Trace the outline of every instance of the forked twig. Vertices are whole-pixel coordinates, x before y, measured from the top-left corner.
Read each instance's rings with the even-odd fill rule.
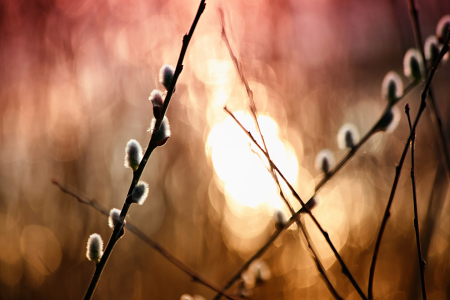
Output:
[[[412,131],[412,127],[410,115],[410,109],[408,103],[405,108],[405,112],[407,116],[408,121],[411,132],[411,178],[413,195],[414,217],[414,224],[416,240],[420,270],[421,286],[422,290],[422,294],[423,300],[427,299],[426,293],[425,276],[425,262],[422,256],[422,252],[421,248],[418,217],[417,202],[416,188],[415,179],[415,166],[414,162],[415,158],[414,154],[415,148],[415,132]]]
[[[222,38],[226,45],[231,58],[240,77],[246,89],[249,100],[249,105],[251,113],[257,129],[262,141],[267,158],[270,160],[270,155],[257,118],[257,108],[253,97],[253,93],[249,85],[238,59],[237,58],[232,49],[226,33],[224,13],[222,9],[219,9],[219,13],[221,20],[221,26],[222,30],[221,32]],[[327,287],[336,299],[342,299],[332,285],[326,274],[325,270],[321,264],[313,244],[300,220],[295,220],[299,228],[305,236],[308,246],[311,251],[311,255],[318,269],[325,281]],[[275,182],[278,188],[280,196],[290,211],[291,215],[295,213],[294,209],[285,196],[275,171],[272,165],[269,165],[269,171]],[[230,281],[226,284],[229,288],[235,281]],[[216,300],[220,298],[220,293],[213,299]],[[260,155],[255,152],[258,156],[261,159]]]
[[[356,152],[364,143],[368,141],[371,136],[376,133],[380,123],[382,122],[382,118],[385,114],[393,105],[397,103],[411,91],[419,83],[415,82],[412,82],[405,88],[402,96],[395,100],[393,104],[388,104],[385,110],[380,118],[368,133],[345,155],[335,167],[335,168],[328,173],[316,186],[314,195],[306,202],[306,205],[315,198],[314,197],[321,188],[354,156]],[[278,237],[279,233],[275,232],[262,248],[253,256],[249,259],[248,264],[244,265],[244,267],[250,265],[251,261],[252,262],[261,256],[274,240]],[[225,111],[227,111],[250,138],[258,147],[265,155],[265,152],[258,143],[253,137],[250,132],[249,133],[227,108],[225,107]],[[228,283],[225,287],[225,289],[229,288],[240,276],[241,272],[245,271],[245,268],[241,268],[241,269]],[[296,214],[291,217],[292,222],[295,222],[297,216],[301,213],[306,213],[306,209],[302,206],[302,207]],[[289,226],[283,228],[285,229],[289,227]]]
[[[363,299],[367,299],[366,297],[357,283],[336,249],[330,239],[329,234],[325,231],[298,194],[289,182],[284,176],[275,164],[268,158],[266,153],[264,150],[254,138],[252,134],[248,131],[245,128],[236,118],[233,113],[224,106],[224,109],[246,133],[256,146],[261,150],[268,160],[269,162],[276,171],[287,185],[289,189],[293,195],[300,203],[302,207],[311,218],[321,233],[324,237],[334,254],[341,266],[343,274],[346,275],[361,297]],[[302,212],[300,210],[292,216],[291,219],[293,223],[297,218],[297,216]],[[262,248],[268,247],[267,242]]]
[[[193,280],[198,282],[204,285],[217,292],[224,294],[227,298],[232,299],[241,299],[230,294],[226,291],[222,289],[215,284],[211,282],[191,269],[181,261],[174,256],[168,251],[156,242],[149,237],[142,231],[134,225],[131,221],[127,220],[127,221],[124,225],[125,228],[135,235],[145,243],[149,246],[154,249],[169,260],[173,264],[185,273],[190,276]],[[73,197],[81,203],[90,206],[104,215],[109,217],[109,211],[104,207],[97,202],[91,199],[81,196],[74,192],[70,189],[64,186],[56,179],[52,179],[52,183],[59,187],[61,191]]]
[[[119,238],[120,232],[123,226],[123,223],[126,216],[131,205],[127,200],[131,195],[135,187],[139,180],[149,158],[154,149],[157,147],[156,138],[157,140],[156,134],[152,134],[148,147],[137,170],[133,172],[133,179],[127,194],[127,196],[120,214],[120,218],[116,225],[109,241],[100,261],[96,266],[95,272],[92,278],[84,299],[87,300],[91,299],[103,270],[112,251]],[[184,57],[189,43],[198,22],[205,8],[206,4],[205,0],[201,0],[201,1],[189,33],[184,35],[181,51],[169,89],[164,101],[161,117],[156,121],[153,132],[158,132],[174,91],[177,80],[182,71]]]
[[[438,138],[437,138],[442,158],[443,158],[448,180],[450,180],[450,156],[445,134],[442,127],[442,123],[438,108],[437,108],[435,99],[434,92],[430,85],[429,93],[430,113],[432,116],[431,118],[435,128]],[[421,33],[418,12],[416,8],[414,0],[408,0],[410,10],[410,14],[413,25],[416,47],[421,55],[427,75],[429,70],[424,53],[423,44],[422,34]]]
[[[421,94],[421,100],[419,109],[415,120],[413,125],[398,166],[396,168],[396,174],[389,198],[382,221],[378,235],[371,264],[369,278],[369,287],[368,291],[369,299],[373,299],[373,281],[376,264],[381,241],[384,231],[386,225],[390,214],[390,209],[398,182],[405,157],[407,152],[409,148],[409,144],[412,138],[412,134],[415,130],[422,114],[425,109],[426,105],[426,100],[430,87],[438,66],[443,57],[449,49],[450,29],[447,34],[446,40],[444,45],[440,52],[439,56],[429,75],[424,88]]]

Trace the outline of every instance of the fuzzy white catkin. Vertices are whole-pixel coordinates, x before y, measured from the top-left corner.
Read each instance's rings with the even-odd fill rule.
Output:
[[[99,263],[103,254],[103,241],[100,235],[96,233],[90,235],[87,245],[87,251],[86,255],[89,260],[94,262]]]
[[[152,134],[155,135],[155,141],[158,146],[162,146],[167,140],[171,136],[171,132],[169,123],[168,119],[165,115],[162,121],[158,132],[154,132],[153,133],[154,129],[157,120],[154,118],[152,120],[149,131],[153,132]]]
[[[447,33],[450,27],[450,15],[444,15],[439,21],[436,28],[436,36],[440,42],[440,43],[444,43],[444,41],[447,35]]]
[[[391,112],[393,116],[392,120],[388,126],[386,128],[386,133],[390,133],[394,131],[397,127],[399,123],[401,118],[401,114],[400,109],[396,106],[395,106],[391,108]]]
[[[424,55],[426,60],[431,62],[435,60],[439,54],[440,50],[440,46],[436,37],[437,36],[432,35],[426,38],[424,45]]]
[[[167,65],[163,65],[161,69],[160,68],[159,79],[160,83],[167,89],[165,90],[169,90],[171,82],[173,78],[175,70],[171,65],[165,64]]]
[[[377,130],[381,131],[385,131],[386,133],[390,133],[394,131],[398,125],[400,121],[401,116],[401,112],[397,106],[392,106],[384,115],[381,119],[377,126]]]
[[[149,101],[151,102],[155,102],[159,104],[163,104],[164,100],[163,101],[163,96],[162,92],[156,89],[154,89],[151,93],[149,97]]]
[[[360,138],[359,133],[357,128],[354,124],[350,123],[344,123],[339,130],[337,138],[338,146],[341,149],[352,148],[359,142]]]
[[[412,81],[417,81],[422,79],[425,74],[425,69],[423,60],[421,55],[418,50],[414,48],[410,48],[405,54],[403,62],[404,71],[404,75],[410,79]]]
[[[149,98],[149,101],[152,103],[153,109],[154,118],[159,119],[161,118],[164,102],[163,95],[161,91],[155,89],[155,90],[152,91]]]
[[[132,195],[132,199],[133,203],[138,203],[136,204],[142,205],[145,201],[148,195],[148,190],[149,192],[148,184],[145,182],[141,181],[139,182],[138,182],[133,190]]]
[[[425,59],[429,62],[430,66],[430,67],[434,66],[439,56],[441,50],[443,46],[439,43],[438,39],[434,35],[430,35],[425,41],[424,48],[424,53]],[[443,64],[447,61],[449,57],[449,53],[448,52],[442,57],[441,64]]]
[[[276,229],[278,230],[282,229],[284,225],[285,225],[287,221],[286,222],[286,217],[282,211],[278,209],[274,211],[273,220],[274,220]]]
[[[403,83],[400,76],[394,71],[389,71],[385,76],[382,83],[381,91],[382,97],[389,101],[390,103],[394,103],[397,99],[401,98],[403,95],[404,90]]]
[[[121,211],[119,209],[115,208],[114,208],[110,210],[110,212],[108,220],[108,224],[110,228],[114,229],[117,223],[120,216]]]
[[[249,267],[248,271],[253,274],[257,282],[263,282],[269,280],[271,277],[271,272],[269,267],[265,261],[260,259],[258,259],[251,263]]]
[[[136,171],[138,168],[143,156],[142,152],[142,148],[138,141],[131,139],[127,144],[125,151],[125,155],[124,166],[133,170]]]
[[[315,168],[319,171],[326,173],[327,173],[332,169],[333,169],[335,164],[335,160],[334,155],[332,151],[328,149],[323,149],[316,155],[315,164]]]

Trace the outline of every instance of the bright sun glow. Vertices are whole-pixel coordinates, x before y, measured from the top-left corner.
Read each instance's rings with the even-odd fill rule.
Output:
[[[268,164],[267,160],[259,149],[254,145],[243,131],[231,117],[227,117],[223,122],[214,126],[209,134],[206,147],[211,158],[216,172],[222,183],[225,191],[231,196],[226,198],[237,203],[228,203],[231,209],[239,213],[243,206],[254,208],[264,208],[269,209],[280,208],[285,205],[279,197],[276,184],[267,168]],[[290,182],[295,183],[297,179],[298,163],[295,153],[291,145],[285,141],[281,141],[278,135],[278,127],[274,120],[266,116],[259,116],[258,121],[272,159]],[[261,146],[261,140],[257,132],[252,116],[239,112],[234,114],[247,130],[250,130]]]

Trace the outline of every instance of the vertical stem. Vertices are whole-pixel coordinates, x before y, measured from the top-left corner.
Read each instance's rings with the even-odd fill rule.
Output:
[[[432,116],[432,121],[438,138],[437,138],[441,155],[443,159],[446,170],[447,178],[450,179],[450,157],[446,136],[442,127],[442,123],[438,108],[437,108],[435,99],[434,92],[430,85],[429,95],[430,105],[430,112]],[[413,25],[416,46],[422,57],[425,69],[427,75],[429,71],[424,54],[422,34],[421,33],[418,12],[416,8],[414,0],[408,0],[410,10],[410,14]]]
[[[417,202],[416,188],[415,179],[414,154],[415,148],[414,150],[415,144],[415,132],[412,128],[410,115],[409,112],[409,106],[407,103],[405,110],[408,120],[409,125],[411,132],[411,176],[413,196],[414,214],[414,224],[416,240],[417,245],[418,255],[420,270],[421,286],[422,290],[422,296],[423,300],[427,299],[426,293],[425,278],[425,261],[423,260],[421,248],[418,217]]]
[[[378,235],[373,255],[370,269],[368,289],[368,293],[369,299],[373,299],[373,282],[375,269],[379,250],[381,244],[381,240],[383,235],[386,224],[390,215],[390,208],[392,204],[401,171],[409,146],[412,137],[410,133],[398,166],[396,168],[396,174],[389,198],[382,221]],[[426,100],[430,87],[438,66],[442,58],[449,49],[450,31],[447,34],[446,42],[441,50],[439,57],[431,71],[429,75],[425,86],[421,94],[421,100],[419,110],[417,114],[416,118],[412,127],[412,131],[416,131],[415,130],[422,114],[425,109],[426,105]]]
[[[119,238],[120,232],[122,230],[125,218],[127,214],[131,204],[127,201],[131,195],[134,188],[138,182],[142,173],[151,154],[157,146],[155,142],[156,136],[152,134],[149,145],[137,170],[133,174],[133,178],[118,221],[110,238],[104,253],[103,254],[100,262],[96,265],[96,269],[92,278],[84,299],[87,300],[91,299],[96,288],[101,275],[112,251]],[[154,131],[158,132],[174,91],[177,80],[182,71],[183,67],[182,63],[190,40],[201,15],[204,10],[206,5],[205,0],[201,0],[198,10],[192,25],[188,34],[184,35],[180,54],[172,81],[165,99],[161,117],[156,122],[154,129]]]

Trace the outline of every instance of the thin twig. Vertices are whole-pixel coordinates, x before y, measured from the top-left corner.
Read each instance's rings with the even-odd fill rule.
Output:
[[[315,193],[317,193],[341,168],[354,156],[358,149],[370,139],[372,135],[378,132],[380,128],[380,124],[383,120],[383,116],[397,103],[409,93],[418,83],[416,82],[411,82],[404,90],[403,95],[395,100],[393,103],[388,103],[383,113],[375,124],[361,139],[354,147],[350,149],[348,153],[344,156],[334,168],[326,174],[324,178],[315,186]]]
[[[235,121],[246,133],[249,137],[254,143],[266,156],[269,162],[276,171],[287,185],[294,197],[299,201],[302,206],[302,208],[306,210],[306,213],[310,216],[317,227],[324,237],[334,254],[341,266],[343,272],[347,277],[360,295],[362,299],[367,299],[366,297],[357,283],[336,249],[333,244],[330,238],[328,233],[324,230],[320,224],[311,212],[308,206],[304,202],[289,182],[284,176],[275,164],[267,156],[264,150],[254,138],[252,134],[248,131],[245,128],[236,118],[231,111],[230,112],[225,106],[224,109]],[[296,216],[301,212],[299,211],[293,215],[291,219],[296,220]]]
[[[253,92],[250,87],[246,78],[241,64],[236,56],[233,51],[226,32],[225,27],[225,19],[223,10],[220,7],[219,12],[221,23],[221,36],[227,47],[228,51],[237,71],[241,80],[245,87],[249,101],[249,106],[255,125],[260,136],[266,153],[266,155],[270,161],[270,155],[266,144],[265,139],[261,131],[257,116],[257,109],[256,105],[254,101]],[[288,207],[293,211],[292,207],[284,195],[282,190],[277,176],[272,166],[270,166],[271,173],[279,189],[280,194],[283,200]]]
[[[312,258],[316,265],[323,278],[324,281],[328,289],[335,299],[341,300],[343,299],[337,292],[326,275],[326,272],[324,267],[320,260],[319,254],[318,253],[316,249],[308,232],[305,224],[303,224],[301,216],[300,217],[300,221],[296,223],[299,224],[299,227],[302,231],[306,239],[308,246],[309,250],[310,248]]]
[[[152,248],[168,259],[171,263],[188,275],[194,280],[215,291],[224,294],[227,298],[232,299],[240,299],[219,288],[216,284],[209,282],[209,280],[200,275],[191,269],[181,261],[174,256],[167,250],[160,245],[149,237],[142,231],[134,225],[131,221],[127,220],[124,225],[125,228],[135,235],[145,243]],[[61,191],[73,197],[81,203],[90,206],[104,215],[109,217],[109,211],[104,207],[97,202],[93,200],[79,195],[70,189],[61,184],[58,180],[52,178],[52,183],[59,187]]]
[[[408,103],[405,108],[405,112],[407,116],[408,121],[411,132],[411,177],[413,197],[414,215],[414,224],[416,240],[420,270],[421,286],[422,290],[422,294],[423,300],[427,299],[426,293],[425,276],[425,262],[422,256],[421,243],[420,244],[419,224],[418,219],[417,200],[415,179],[415,167],[414,160],[415,142],[416,134],[412,130],[411,120],[409,111],[410,111]]]
[[[404,90],[403,95],[399,98],[392,104],[387,106],[380,118],[368,133],[361,139],[359,143],[354,146],[340,161],[333,170],[328,173],[329,175],[325,177],[316,185],[314,194],[306,203],[306,205],[313,200],[318,191],[353,157],[356,152],[373,134],[377,132],[378,125],[388,109],[393,105],[400,101],[404,97],[419,83],[416,82],[411,82]],[[248,264],[244,265],[244,267],[250,265],[250,263],[259,258],[263,254],[268,247],[278,236],[275,232],[275,235],[270,238],[262,248],[264,251],[259,251],[253,256],[249,259]],[[241,268],[241,269],[227,284],[224,288],[227,289],[239,278],[241,272],[245,271],[245,268]],[[258,144],[256,140],[252,137],[251,133],[246,130],[241,124],[240,126],[244,131],[260,149],[262,149]],[[306,210],[303,206],[296,214],[292,216],[292,217],[295,222],[295,216],[301,213],[306,213]],[[225,109],[234,119],[238,124],[240,124],[230,111],[229,112],[226,107]],[[264,151],[261,152],[265,153]]]
[[[255,124],[262,141],[267,158],[270,160],[270,155],[257,118],[257,108],[253,97],[253,93],[248,83],[241,65],[233,51],[225,29],[225,21],[223,9],[219,9],[219,13],[221,21],[221,26],[222,30],[221,32],[222,38],[226,45],[231,58],[240,77],[245,87],[249,101],[249,107]],[[311,249],[313,259],[316,264],[319,271],[324,279],[326,284],[333,296],[337,299],[342,299],[331,284],[314,250],[314,246],[312,245],[312,241],[308,240],[307,233],[303,229],[304,227],[299,220],[295,220],[307,240],[309,248]],[[278,188],[280,196],[290,211],[291,215],[295,213],[294,209],[285,196],[275,171],[272,165],[269,165],[269,171],[275,182]],[[220,299],[220,293],[214,299]],[[243,274],[237,274],[233,277],[239,276]],[[230,286],[234,283],[231,281]]]
[[[138,182],[149,158],[154,149],[157,147],[156,140],[156,135],[152,135],[149,145],[137,170],[133,174],[133,179],[127,194],[127,196],[120,214],[120,218],[116,225],[109,241],[100,261],[97,265],[95,272],[92,278],[84,299],[87,300],[91,299],[103,270],[112,251],[119,238],[120,232],[123,226],[123,223],[131,204],[129,204],[127,200],[131,195],[134,188]],[[174,91],[177,80],[183,69],[183,60],[190,40],[194,32],[196,26],[206,6],[205,0],[201,0],[199,7],[189,33],[184,35],[181,51],[169,89],[164,102],[161,117],[156,122],[153,132],[158,132]]]
[[[369,287],[368,291],[369,299],[373,299],[373,281],[376,264],[381,241],[384,231],[386,225],[390,214],[390,209],[398,182],[405,157],[407,152],[409,148],[409,144],[412,138],[412,134],[415,130],[422,114],[425,109],[426,105],[426,100],[430,87],[438,66],[443,57],[449,48],[450,30],[447,34],[446,42],[440,52],[439,57],[431,71],[424,88],[421,94],[421,100],[419,109],[410,134],[407,141],[402,155],[399,163],[396,169],[396,174],[389,198],[382,221],[378,235],[373,255],[370,269],[369,280]]]
[[[430,85],[429,93],[430,113],[432,116],[431,118],[438,138],[437,138],[441,155],[444,161],[445,167],[446,167],[447,179],[450,179],[450,157],[446,136],[442,127],[442,123],[438,108],[437,108],[435,99],[434,92]],[[414,0],[408,0],[410,11],[410,15],[413,25],[416,46],[421,54],[424,66],[427,74],[428,74],[429,70],[424,54],[422,34],[421,33],[418,12],[416,8]]]

